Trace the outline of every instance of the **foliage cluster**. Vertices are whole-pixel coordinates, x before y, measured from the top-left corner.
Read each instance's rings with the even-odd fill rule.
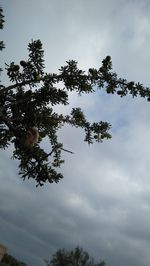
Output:
[[[26,264],[17,260],[17,259],[10,255],[9,254],[5,254],[0,265],[1,266],[28,266]]]
[[[75,249],[68,251],[64,250],[66,249],[61,249],[56,252],[53,256],[50,262],[46,261],[47,266],[105,266],[105,262],[103,261],[98,262],[100,263],[96,263],[94,259],[91,257],[90,257],[88,253],[81,248],[80,247],[76,247]]]
[[[53,255],[51,260],[49,261],[45,260],[46,265],[49,266],[105,266],[105,262],[103,261],[98,262],[100,263],[96,263],[94,259],[91,257],[90,257],[88,253],[81,248],[79,247],[77,247],[72,250],[68,251],[67,251],[64,249],[60,249]],[[26,266],[28,265],[18,260],[12,256],[8,254],[5,254],[1,262],[0,261],[0,266]]]

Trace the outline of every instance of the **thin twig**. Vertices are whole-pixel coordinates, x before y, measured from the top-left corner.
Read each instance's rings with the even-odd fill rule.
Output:
[[[62,150],[69,153],[73,154],[75,153],[71,151],[63,148],[59,148]]]

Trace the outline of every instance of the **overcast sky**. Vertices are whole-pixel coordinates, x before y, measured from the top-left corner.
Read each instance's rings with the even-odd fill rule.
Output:
[[[57,184],[47,184],[41,188],[37,188],[34,181],[22,181],[18,175],[17,162],[11,160],[11,149],[1,153],[0,162],[0,243],[6,245],[9,253],[31,266],[45,266],[43,259],[48,259],[60,248],[70,249],[79,245],[97,260],[101,259],[105,260],[107,266],[149,266],[150,260],[150,149],[149,141],[150,137],[150,104],[143,99],[132,99],[129,95],[125,100],[115,96],[109,96],[104,91],[100,91],[95,94],[82,97],[71,96],[71,105],[75,107],[82,107],[90,121],[107,121],[112,124],[112,139],[101,144],[95,144],[90,147],[83,142],[84,136],[80,130],[67,127],[60,132],[60,140],[64,142],[64,148],[74,151],[74,155],[64,153],[65,163],[61,169],[65,177]],[[13,61],[17,62],[27,57],[27,45],[33,39],[41,39],[45,52],[45,63],[47,72],[54,72],[69,59],[74,59],[79,62],[79,66],[86,70],[90,67],[100,67],[102,60],[109,54],[112,58],[114,71],[121,77],[141,82],[146,86],[150,86],[150,0],[144,0],[90,0],[11,0],[2,0],[0,4],[3,8],[5,16],[5,26],[0,38],[6,43],[6,49],[1,52],[1,63]],[[9,81],[5,80],[5,85]]]

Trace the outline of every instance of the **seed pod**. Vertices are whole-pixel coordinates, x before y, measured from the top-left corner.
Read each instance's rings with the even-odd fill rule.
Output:
[[[23,59],[22,61],[21,59],[20,64],[22,67],[26,67],[27,65],[27,64]]]
[[[117,91],[118,96],[119,95],[123,95],[123,91]]]

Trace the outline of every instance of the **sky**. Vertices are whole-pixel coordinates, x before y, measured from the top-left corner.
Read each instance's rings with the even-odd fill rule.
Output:
[[[64,178],[57,184],[46,184],[42,187],[37,188],[34,180],[24,181],[18,176],[17,162],[10,159],[13,147],[1,152],[0,161],[0,243],[8,247],[8,253],[25,262],[30,266],[45,266],[44,259],[49,259],[59,248],[72,249],[79,245],[97,260],[105,260],[107,266],[149,266],[150,258],[149,248],[150,244],[150,232],[149,228],[150,220],[150,148],[149,144],[150,132],[150,104],[144,99],[138,98],[134,99],[129,96],[122,99],[115,95],[108,95],[103,91],[98,91],[94,94],[80,97],[74,94],[70,96],[71,107],[82,107],[90,121],[106,121],[112,124],[111,132],[112,139],[89,147],[84,141],[84,135],[82,130],[65,127],[59,134],[60,140],[64,143],[64,147],[74,152],[73,154],[64,153],[65,163],[61,168]],[[121,77],[130,80],[139,81],[146,86],[150,86],[149,75],[150,55],[149,51],[150,35],[150,4],[149,0],[140,1],[136,0],[75,0],[11,0],[0,0],[5,16],[5,26],[1,34],[1,38],[5,43],[6,47],[1,53],[1,66],[12,61],[18,62],[23,59],[27,58],[27,46],[30,41],[38,39],[42,41],[45,52],[45,64],[47,72],[55,72],[70,59],[78,61],[80,67],[86,71],[90,67],[101,67],[101,62],[108,54],[112,57],[113,69]],[[2,78],[4,85],[9,84],[4,72]],[[58,111],[69,111],[70,106],[65,110],[58,106]]]

